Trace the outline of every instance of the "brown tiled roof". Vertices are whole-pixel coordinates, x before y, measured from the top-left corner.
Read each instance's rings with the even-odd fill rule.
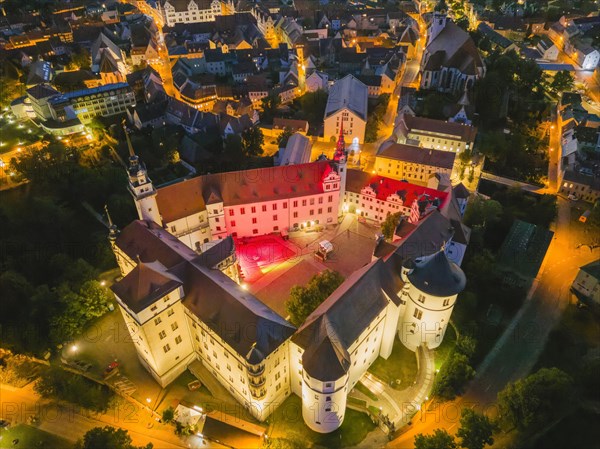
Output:
[[[312,163],[265,168],[208,175],[198,177],[158,189],[157,201],[164,222],[168,223],[180,218],[188,216],[206,209],[205,203],[211,191],[217,191],[226,206],[236,205],[318,194],[323,192],[322,180],[332,169],[327,161]]]
[[[205,323],[231,347],[244,358],[254,346],[265,358],[294,333],[294,327],[248,292],[240,288],[234,281],[217,269],[211,269],[212,265],[232,255],[234,250],[232,238],[224,239],[204,254],[197,254],[171,234],[153,222],[136,220],[124,229],[116,241],[116,246],[135,261],[138,256],[140,261],[130,273],[111,287],[117,296],[136,312],[147,307],[170,291],[173,286],[183,285],[184,293],[183,305]]]
[[[455,153],[447,151],[443,151],[423,148],[411,145],[395,143],[384,148],[377,156],[406,162],[432,166],[447,169],[452,169],[455,157]]]
[[[290,128],[292,130],[298,130],[300,129],[307,130],[309,125],[306,120],[299,120],[280,118],[278,117],[273,119],[273,128],[278,129]]]
[[[140,262],[137,266],[120,281],[114,284],[111,288],[114,292],[132,311],[136,313],[148,307],[154,302],[167,294],[182,285],[182,281],[170,272],[159,262]]]
[[[459,123],[414,116],[407,114],[403,114],[404,121],[408,130],[414,132],[418,130],[433,133],[441,133],[459,137],[461,141],[468,142],[473,142],[477,133],[477,128],[472,126]]]

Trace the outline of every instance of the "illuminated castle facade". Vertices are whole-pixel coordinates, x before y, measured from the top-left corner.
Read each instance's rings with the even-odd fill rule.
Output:
[[[311,429],[326,434],[343,424],[347,394],[378,356],[390,356],[396,335],[413,352],[422,344],[434,349],[441,343],[458,294],[465,286],[465,275],[446,253],[456,235],[463,236],[469,231],[461,223],[461,208],[454,188],[441,192],[379,177],[369,178],[359,192],[348,192],[364,182],[362,172],[347,170],[342,138],[332,159],[297,165],[204,176],[155,190],[144,167],[130,147],[129,185],[140,217],[120,232],[111,226],[110,240],[123,277],[112,287],[142,363],[160,384],[166,387],[193,363],[202,363],[237,400],[259,420],[264,420],[292,392],[302,398],[304,420]],[[349,203],[349,193],[357,194],[373,220],[386,201],[408,216],[399,226],[393,243],[378,241],[372,262],[349,276],[339,288],[316,309],[298,329],[239,285],[234,238],[283,231],[316,223],[334,225]]]

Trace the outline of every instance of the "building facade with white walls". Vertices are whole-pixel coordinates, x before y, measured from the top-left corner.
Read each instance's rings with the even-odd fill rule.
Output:
[[[337,150],[333,161],[323,160],[316,163],[277,167],[278,171],[247,171],[210,176],[222,176],[227,182],[205,177],[184,192],[153,188],[143,166],[130,147],[129,189],[138,206],[140,218],[119,232],[111,225],[110,241],[123,277],[111,287],[130,331],[141,363],[162,386],[168,385],[192,363],[198,360],[256,419],[263,420],[291,393],[301,396],[303,420],[312,429],[323,434],[337,429],[344,420],[348,393],[377,357],[389,358],[396,338],[413,351],[422,344],[434,348],[441,344],[457,295],[464,287],[465,277],[456,263],[450,260],[447,249],[454,244],[456,229],[461,225],[460,205],[453,189],[446,192],[410,191],[419,206],[419,196],[430,195],[423,210],[396,233],[394,241],[386,244],[376,243],[373,261],[353,273],[297,329],[238,284],[233,228],[272,232],[273,213],[282,213],[310,219],[310,210],[332,207],[329,213],[337,220],[339,203],[346,196],[347,182],[355,175],[345,173],[345,152]],[[194,233],[178,235],[164,216],[182,208],[186,215],[180,218],[198,217],[197,224],[206,223],[209,246],[188,237]],[[381,177],[361,188],[364,199],[380,195],[407,197],[400,184],[391,184]],[[241,217],[249,222],[234,226],[231,222]],[[258,223],[259,217],[269,224]]]

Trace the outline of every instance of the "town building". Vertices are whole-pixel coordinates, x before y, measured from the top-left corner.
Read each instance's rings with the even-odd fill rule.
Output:
[[[283,165],[304,164],[310,162],[311,150],[312,145],[309,139],[302,134],[295,132],[288,140],[284,148],[280,148],[278,152],[274,157],[274,161],[276,166]]]
[[[449,19],[445,14],[435,12],[432,17],[427,36],[427,43],[421,63],[421,88],[455,93],[460,92],[466,87],[470,90],[476,81],[485,75],[485,65],[479,53],[475,44],[469,34]]]
[[[431,175],[440,174],[451,176],[456,154],[452,152],[421,148],[413,145],[394,143],[381,147],[376,155],[374,171],[379,175],[398,180],[405,180],[412,183],[426,185]]]
[[[600,260],[596,260],[584,266],[580,267],[576,277],[572,284],[571,289],[580,301],[585,304],[593,306],[596,310],[600,310]]]
[[[159,11],[164,18],[164,22],[169,28],[179,23],[213,22],[217,16],[222,14],[222,6],[220,0],[165,0],[158,4]]]
[[[467,124],[458,122],[452,122],[415,116],[411,114],[403,113],[397,119],[397,123],[394,132],[397,138],[397,142],[410,145],[414,145],[426,148],[458,153],[465,150],[472,150],[477,132],[477,128]]]
[[[347,138],[354,144],[363,143],[365,135],[368,107],[368,87],[352,75],[347,76],[335,82],[330,89],[325,111],[324,122],[324,133],[323,137],[325,141],[335,141],[342,130]]]
[[[559,192],[564,195],[573,198],[579,199],[593,204],[600,200],[600,177],[595,175],[592,173],[584,173],[580,171],[572,169],[567,169],[564,173]]]

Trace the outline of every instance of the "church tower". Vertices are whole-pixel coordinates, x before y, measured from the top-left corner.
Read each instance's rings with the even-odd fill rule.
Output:
[[[345,145],[343,126],[343,120],[340,127],[340,132],[333,158],[333,162],[337,172],[340,177],[339,202],[339,214],[342,214],[345,197],[346,182],[347,174],[347,153]]]
[[[436,11],[433,15],[431,21],[428,31],[427,36],[427,45],[429,45],[440,33],[445,27],[447,22],[448,18],[445,11]]]
[[[133,197],[138,213],[139,218],[145,220],[150,220],[162,226],[162,221],[160,216],[156,199],[157,192],[147,175],[147,171],[144,165],[134,151],[124,121],[123,126],[129,151],[129,166],[127,170],[128,174],[129,184],[128,188]]]

